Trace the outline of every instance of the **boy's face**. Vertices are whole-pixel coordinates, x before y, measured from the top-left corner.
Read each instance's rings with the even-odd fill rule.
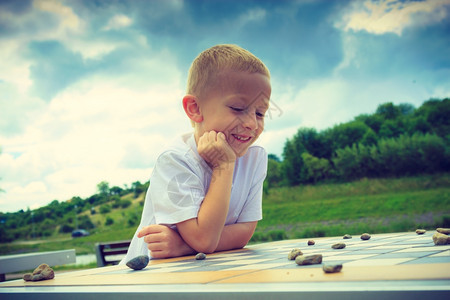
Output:
[[[215,85],[199,103],[203,121],[197,124],[196,129],[196,137],[200,137],[204,133],[212,130],[224,133],[230,146],[238,157],[243,156],[247,150],[258,138],[264,128],[264,116],[269,106],[269,101],[271,90],[270,79],[263,74],[231,71],[225,71],[219,77]]]

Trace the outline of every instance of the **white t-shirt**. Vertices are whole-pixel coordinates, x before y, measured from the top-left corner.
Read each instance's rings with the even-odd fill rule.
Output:
[[[163,224],[175,229],[177,223],[197,217],[199,209],[206,194],[211,180],[212,170],[198,153],[193,133],[189,133],[177,138],[158,158],[150,179],[150,185],[146,195],[141,221],[129,247],[127,255],[121,262],[122,264],[139,255],[150,255],[147,245],[142,238],[137,238],[137,232],[146,226],[153,224]],[[226,220],[226,225],[242,222],[249,222],[262,220],[262,198],[263,182],[266,176],[267,168],[267,154],[264,148],[252,144],[244,156],[237,158],[234,171],[229,209]]]

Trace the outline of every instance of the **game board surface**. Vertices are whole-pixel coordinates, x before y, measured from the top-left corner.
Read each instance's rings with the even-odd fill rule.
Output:
[[[0,285],[0,294],[3,287],[50,287],[135,286],[139,285],[165,287],[172,285],[180,285],[184,287],[201,285],[214,286],[237,285],[243,288],[242,284],[257,285],[264,287],[268,284],[283,284],[352,283],[372,284],[376,282],[383,282],[387,284],[394,282],[405,284],[413,289],[426,283],[428,289],[434,290],[443,288],[446,296],[450,291],[450,245],[435,246],[432,240],[433,231],[420,235],[412,233],[375,234],[367,241],[361,240],[359,235],[349,239],[338,237],[314,239],[316,243],[312,246],[307,246],[307,239],[280,241],[247,246],[243,249],[211,254],[204,260],[195,260],[194,256],[160,260],[152,260],[145,269],[138,271],[132,270],[125,266],[114,266],[61,274],[52,280],[30,283],[19,280]],[[321,265],[298,266],[295,262],[287,259],[288,253],[292,248],[300,248],[304,255],[323,254],[323,263],[343,263],[342,272],[331,274],[324,274]],[[347,246],[343,249],[332,249],[331,245],[343,241]]]

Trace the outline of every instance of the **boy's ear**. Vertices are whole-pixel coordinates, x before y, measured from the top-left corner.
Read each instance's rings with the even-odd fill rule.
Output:
[[[189,95],[187,95],[183,97],[183,107],[187,115],[193,122],[198,123],[202,122],[203,118],[198,101],[198,100],[195,96]]]

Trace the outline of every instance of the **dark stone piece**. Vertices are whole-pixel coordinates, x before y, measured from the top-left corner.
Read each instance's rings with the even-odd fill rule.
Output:
[[[348,234],[345,234],[343,237],[343,239],[352,239],[352,236]]]
[[[315,245],[315,241],[313,240],[308,240],[307,244],[309,245],[307,246]]]
[[[295,260],[297,256],[301,255],[303,254],[301,250],[297,248],[296,248],[294,249],[293,249],[289,252],[288,257],[289,260]]]
[[[436,231],[443,234],[449,235],[450,233],[450,228],[437,228]]]
[[[370,234],[366,233],[363,233],[360,238],[363,240],[369,240],[371,238]]]
[[[295,261],[297,265],[307,265],[318,264],[322,263],[322,257],[321,253],[316,255],[305,256],[301,255],[296,257]]]
[[[207,257],[206,256],[205,254],[200,252],[201,253],[198,253],[195,257],[196,260],[203,260]]]
[[[346,244],[344,243],[335,243],[337,244],[333,244],[332,247],[334,249],[342,249],[346,247]]]
[[[322,268],[325,273],[335,273],[340,272],[342,268],[342,264],[324,264]]]
[[[435,245],[445,245],[450,243],[450,236],[445,235],[447,234],[441,234],[443,233],[436,232],[432,237],[433,241]]]
[[[140,270],[144,268],[148,265],[150,259],[148,255],[141,255],[132,259],[126,263],[127,266],[132,269],[136,270]]]

